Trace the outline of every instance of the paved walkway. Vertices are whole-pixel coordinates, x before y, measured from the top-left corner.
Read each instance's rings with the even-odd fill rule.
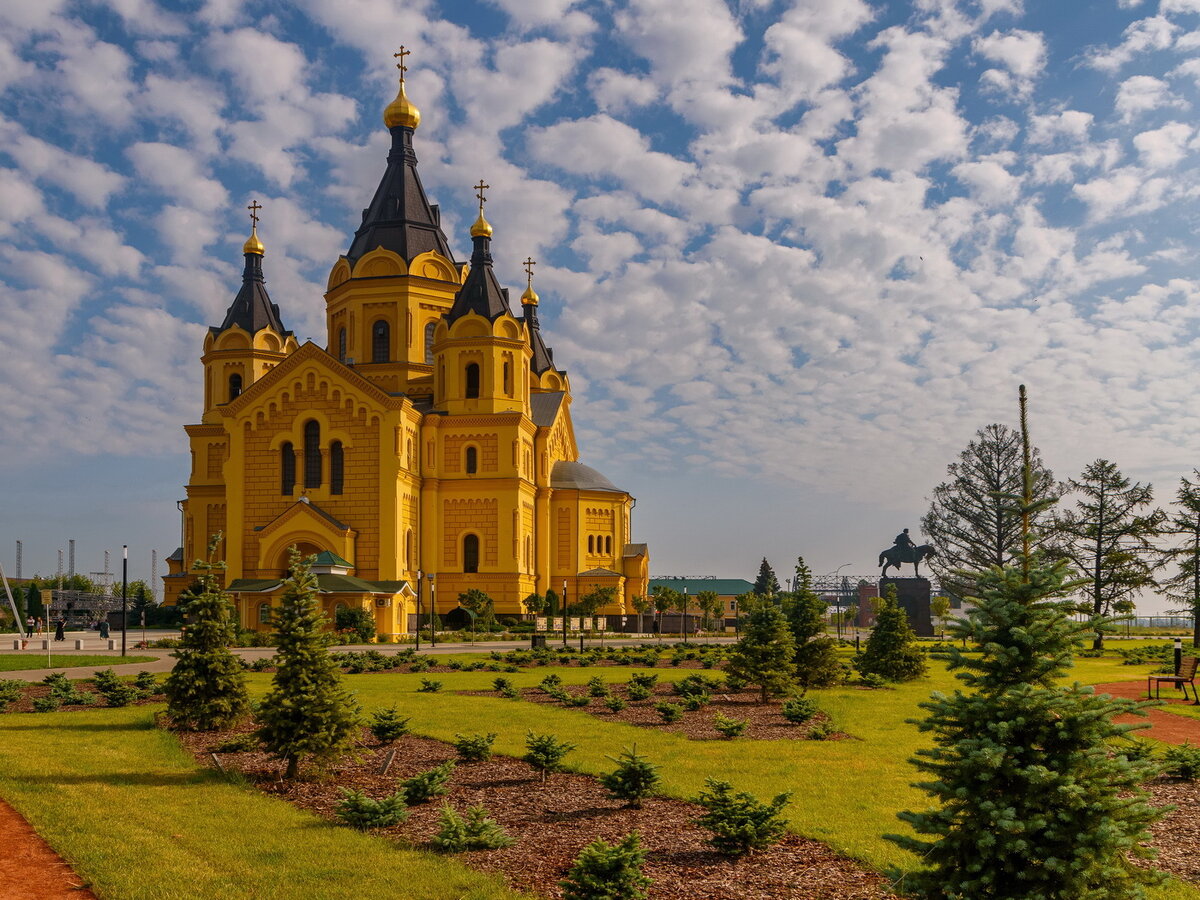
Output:
[[[135,674],[141,671],[159,673],[170,672],[175,662],[170,649],[134,649],[134,634],[131,630],[127,651],[128,656],[155,656],[154,662],[122,664],[120,650],[107,650],[107,641],[102,640],[93,632],[67,632],[63,642],[51,642],[50,653],[55,656],[96,656],[111,657],[111,666],[117,675]],[[11,634],[0,635],[0,656],[28,656],[33,660],[39,658],[44,667],[12,671],[0,671],[0,679],[40,681],[50,672],[61,672],[71,679],[90,678],[101,665],[44,668],[46,650],[40,648],[41,638],[34,639],[39,645],[38,649],[12,650],[13,641],[18,636]],[[528,639],[504,641],[438,643],[435,647],[422,640],[420,655],[441,655],[463,653],[486,653],[529,648]],[[330,648],[341,651],[376,650],[386,655],[393,655],[414,646],[410,644],[356,644]],[[607,638],[585,641],[584,646],[590,648],[603,646],[622,647],[651,643],[652,639]],[[233,652],[249,661],[274,655],[275,647],[235,648]],[[148,636],[150,640],[178,636],[178,632],[158,632]],[[733,643],[733,637],[720,637],[695,643]],[[76,638],[84,641],[83,650],[74,650]],[[568,645],[575,650],[580,647],[576,637]],[[675,642],[670,636],[664,636],[663,645]],[[558,642],[548,642],[551,648],[562,645],[560,636]]]
[[[82,881],[69,865],[40,837],[23,817],[7,803],[0,798],[0,845],[5,849],[0,855],[0,897],[24,900],[96,900],[95,895]]]
[[[1172,707],[1191,706],[1192,700],[1185,700],[1171,685],[1163,685],[1159,695],[1164,707],[1146,709],[1146,717],[1133,715],[1119,717],[1116,721],[1124,723],[1150,723],[1150,727],[1130,732],[1133,737],[1146,737],[1173,744],[1181,744],[1187,741],[1200,746],[1200,719],[1167,711]],[[1147,700],[1147,683],[1145,677],[1134,681],[1099,684],[1093,686],[1097,694],[1108,694],[1119,699]]]

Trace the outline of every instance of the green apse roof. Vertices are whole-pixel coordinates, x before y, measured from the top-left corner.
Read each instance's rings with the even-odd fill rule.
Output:
[[[316,554],[311,565],[318,566],[333,567],[354,568],[353,564],[345,560],[333,552],[326,550]]]
[[[702,591],[713,591],[722,596],[735,596],[749,592],[753,589],[753,583],[742,579],[696,578],[650,578],[648,588],[652,591],[655,586],[660,585],[682,592],[685,587],[690,595],[694,595]]]
[[[392,595],[400,591],[406,583],[402,581],[371,582],[348,575],[315,574],[320,593],[366,593]],[[269,593],[283,585],[283,579],[234,579],[225,590],[232,592],[254,592]]]

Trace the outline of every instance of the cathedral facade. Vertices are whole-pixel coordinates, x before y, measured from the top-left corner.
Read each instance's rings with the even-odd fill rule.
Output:
[[[221,325],[209,329],[203,351],[204,408],[200,423],[184,426],[191,445],[191,474],[182,503],[183,546],[169,558],[165,600],[172,604],[196,578],[192,563],[205,558],[211,535],[223,534],[216,558],[227,561],[226,584],[244,628],[268,629],[288,571],[290,547],[315,558],[314,570],[329,617],[340,606],[368,609],[382,635],[411,631],[418,613],[451,611],[461,593],[476,587],[492,597],[497,614],[521,614],[523,598],[553,590],[570,601],[599,587],[616,587],[616,600],[600,614],[630,613],[629,598],[648,593],[648,551],[630,537],[631,496],[578,459],[567,373],[557,367],[538,326],[538,298],[530,275],[516,316],[492,269],[491,228],[483,213],[485,184],[478,184],[480,215],[471,229],[470,263],[457,262],[419,179],[413,139],[421,114],[406,96],[402,68],[399,93],[383,115],[392,140],[384,174],[346,253],[334,263],[327,282],[325,347],[297,342],[265,290],[263,267],[265,248],[254,227],[244,246],[243,282]]]

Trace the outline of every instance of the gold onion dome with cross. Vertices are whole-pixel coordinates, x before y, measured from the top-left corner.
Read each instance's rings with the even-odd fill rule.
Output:
[[[491,238],[493,234],[492,226],[487,221],[484,215],[484,204],[486,200],[484,193],[490,186],[484,183],[481,178],[480,183],[475,186],[477,193],[476,195],[479,200],[479,213],[477,219],[470,229],[470,234],[473,238],[478,237],[484,237]]]
[[[404,74],[408,67],[404,63],[404,58],[412,53],[402,45],[399,51],[393,55],[399,58],[400,62],[396,64],[400,71],[399,88],[397,96],[384,110],[384,121],[387,128],[402,127],[416,129],[420,123],[421,115],[419,110],[408,98],[405,91],[405,83]]]
[[[243,245],[243,254],[256,254],[260,256],[264,255],[265,248],[263,243],[256,233],[256,227],[258,219],[258,210],[262,208],[255,199],[247,208],[251,211],[252,227],[252,233]]]
[[[527,287],[521,296],[520,301],[523,306],[526,305],[534,306],[538,305],[540,299],[538,294],[532,287],[532,267],[537,264],[530,256],[524,262],[525,270],[527,274]]]

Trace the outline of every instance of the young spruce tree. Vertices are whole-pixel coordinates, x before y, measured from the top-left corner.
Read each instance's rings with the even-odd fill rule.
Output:
[[[1054,501],[1034,498],[1023,385],[1019,392],[1024,460],[1023,495],[1009,498],[1022,516],[1022,551],[1015,566],[993,568],[976,576],[980,594],[966,621],[954,624],[954,633],[985,648],[981,658],[954,650],[947,655],[965,688],[921,704],[930,714],[918,727],[934,735],[935,747],[919,751],[913,763],[930,777],[918,785],[940,802],[937,810],[900,813],[924,839],[889,834],[889,839],[916,853],[929,867],[903,880],[903,892],[941,900],[1130,900],[1144,897],[1142,885],[1156,882],[1157,874],[1134,864],[1130,857],[1149,857],[1147,826],[1162,814],[1149,806],[1139,784],[1148,774],[1148,763],[1132,761],[1111,743],[1136,726],[1112,724],[1115,715],[1137,711],[1142,704],[1095,694],[1090,687],[1057,683],[1070,666],[1074,642],[1098,622],[1074,623],[1059,598],[1068,590],[1066,562],[1048,562],[1031,551],[1030,519]]]
[[[844,670],[837,656],[836,641],[825,632],[825,614],[828,606],[813,592],[811,571],[801,556],[797,561],[795,591],[785,602],[785,612],[796,644],[795,661],[797,681],[804,690],[816,687],[827,687],[842,681]]]
[[[855,658],[854,665],[863,675],[873,674],[892,681],[909,681],[924,675],[927,667],[925,657],[915,644],[915,634],[909,622],[906,611],[898,605],[895,585],[889,585],[885,596],[881,598],[875,623],[863,653]]]
[[[760,687],[761,703],[766,703],[769,697],[786,693],[795,686],[794,664],[795,642],[787,622],[779,608],[769,599],[763,599],[753,605],[743,625],[741,639],[730,652],[726,668],[727,674]]]
[[[269,751],[287,762],[286,778],[296,778],[301,761],[309,759],[319,764],[330,761],[351,747],[360,721],[360,711],[352,695],[342,687],[339,668],[329,656],[322,633],[326,622],[319,605],[316,578],[310,573],[309,564],[293,549],[291,556],[291,572],[276,619],[278,648],[275,658],[277,668],[271,691],[263,698],[258,714],[260,739]]]
[[[208,562],[198,562],[200,592],[185,596],[188,623],[183,633],[180,650],[172,654],[177,661],[164,686],[168,703],[167,714],[177,727],[198,730],[213,730],[227,726],[245,714],[249,706],[243,666],[229,648],[237,635],[232,605],[219,584],[217,573],[225,568],[225,563],[212,561],[222,536],[219,532],[210,541]]]

